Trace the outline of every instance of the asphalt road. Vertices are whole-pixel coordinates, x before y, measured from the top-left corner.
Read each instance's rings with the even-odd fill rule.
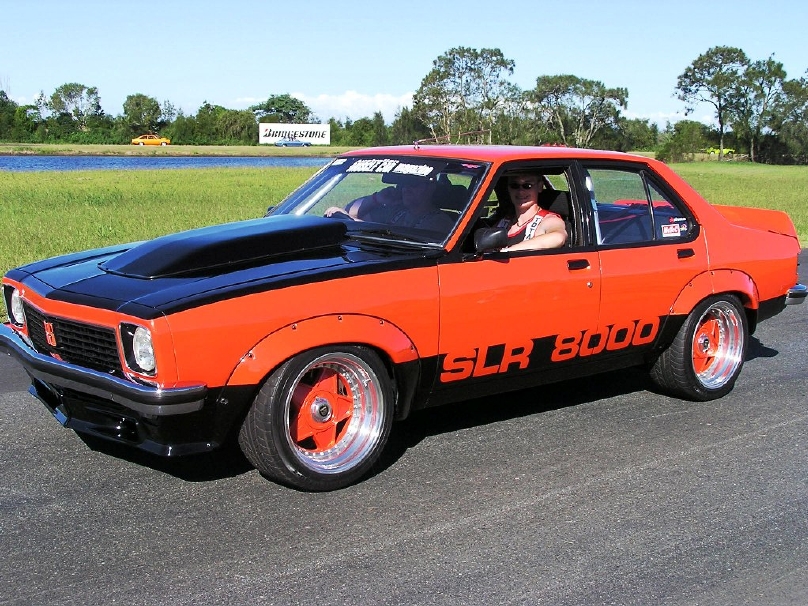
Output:
[[[640,372],[633,371],[462,404],[420,414],[394,428],[394,438],[378,473],[357,486],[330,494],[305,494],[267,482],[235,456],[205,456],[178,462],[160,461],[117,448],[99,449],[62,427],[26,392],[27,380],[17,363],[0,355],[0,604],[344,604],[759,605],[808,604],[808,363],[808,305],[793,307],[758,328],[740,381],[730,395],[713,403],[682,402],[653,392]],[[807,284],[808,256],[804,252],[800,278]]]

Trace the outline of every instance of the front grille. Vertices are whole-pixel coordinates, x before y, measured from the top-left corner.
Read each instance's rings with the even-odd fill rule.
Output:
[[[38,309],[26,303],[25,310],[29,336],[36,350],[40,353],[50,355],[56,354],[60,359],[73,364],[104,372],[111,372],[118,375],[122,373],[115,331],[110,329],[45,315]],[[49,344],[46,323],[52,326],[55,346]]]

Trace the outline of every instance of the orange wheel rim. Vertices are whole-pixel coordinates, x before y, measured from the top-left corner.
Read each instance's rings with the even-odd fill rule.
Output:
[[[303,449],[315,452],[328,450],[336,445],[344,436],[353,412],[353,396],[346,380],[337,372],[330,368],[319,368],[312,371],[298,384],[293,392],[290,411],[290,435],[293,442]]]
[[[693,346],[692,357],[694,370],[697,374],[701,374],[708,370],[714,363],[720,346],[721,332],[720,323],[714,318],[709,318],[700,325],[693,340]]]

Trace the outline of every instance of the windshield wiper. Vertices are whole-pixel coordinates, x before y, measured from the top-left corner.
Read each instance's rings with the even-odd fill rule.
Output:
[[[429,249],[442,249],[442,244],[431,242],[427,242],[422,239],[413,237],[387,228],[377,227],[379,228],[363,228],[360,230],[349,230],[346,236],[354,240],[370,242],[387,246],[403,246],[408,248]]]

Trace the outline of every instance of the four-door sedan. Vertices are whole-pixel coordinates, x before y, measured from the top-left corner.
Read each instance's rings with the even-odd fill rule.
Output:
[[[380,455],[395,423],[418,409],[628,367],[644,367],[661,388],[684,399],[709,400],[729,393],[741,371],[749,340],[760,322],[805,299],[806,287],[797,283],[798,238],[790,218],[782,212],[710,205],[666,165],[641,156],[557,147],[404,146],[359,150],[339,156],[261,218],[48,259],[9,271],[1,283],[10,321],[0,328],[0,345],[19,360],[32,378],[32,391],[66,427],[166,456],[208,451],[235,439],[254,466],[270,479],[305,490],[338,489],[365,477]],[[540,207],[564,220],[567,236],[562,247],[536,251],[508,250],[508,228],[497,219],[538,186]]]
[[[152,134],[145,134],[131,140],[132,145],[158,145],[165,146],[170,144],[170,139],[156,135]]]
[[[704,152],[710,155],[715,155],[719,154],[722,150],[718,147],[712,146],[705,149]],[[735,153],[735,148],[723,148],[723,155],[731,155]]]
[[[307,141],[303,141],[293,137],[289,138],[283,138],[279,139],[275,142],[275,146],[284,147],[306,147],[311,145],[311,143]]]

